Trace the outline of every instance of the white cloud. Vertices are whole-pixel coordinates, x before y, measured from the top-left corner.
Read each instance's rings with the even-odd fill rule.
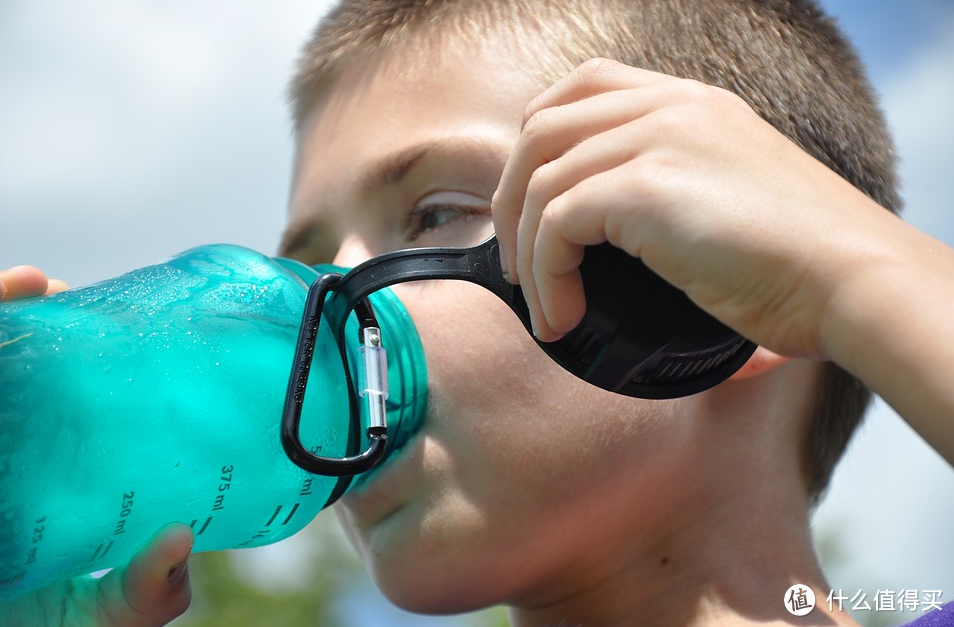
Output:
[[[271,252],[275,247],[282,227],[292,152],[284,89],[301,45],[330,4],[329,0],[280,0],[272,3],[222,0],[153,2],[146,0],[40,0],[14,0],[0,4],[0,267],[29,262],[76,286],[149,264],[188,247],[211,242],[232,242]]]
[[[220,0],[198,3],[181,0],[160,3],[95,0],[82,3],[58,0],[15,3],[0,24],[0,82],[6,86],[0,105],[0,199],[6,207],[24,206],[47,213],[67,199],[104,190],[143,194],[190,176],[182,161],[222,159],[222,153],[213,154],[223,136],[243,134],[247,129],[228,129],[226,124],[268,126],[277,139],[285,139],[284,84],[299,46],[326,6],[327,2],[237,3]],[[129,208],[108,202],[92,203],[88,211],[116,214]]]

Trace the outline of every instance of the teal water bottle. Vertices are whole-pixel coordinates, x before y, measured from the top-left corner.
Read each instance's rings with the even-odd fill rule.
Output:
[[[0,599],[9,598],[55,581],[125,563],[138,546],[166,522],[180,521],[193,526],[196,551],[259,546],[283,539],[299,530],[349,486],[350,477],[311,475],[290,460],[278,435],[309,286],[328,268],[312,268],[289,260],[273,259],[239,246],[202,246],[158,264],[97,284],[46,297],[0,304]],[[318,327],[297,433],[302,449],[326,459],[354,456],[369,440],[353,418],[376,423],[380,418],[373,409],[356,411],[350,373],[363,373],[368,350],[380,358],[377,337],[387,350],[389,454],[415,431],[425,411],[427,381],[421,345],[411,320],[396,296],[386,288],[369,297],[380,331],[365,348],[359,345],[359,323],[352,314],[339,337],[329,323]],[[366,374],[383,412],[382,372]]]

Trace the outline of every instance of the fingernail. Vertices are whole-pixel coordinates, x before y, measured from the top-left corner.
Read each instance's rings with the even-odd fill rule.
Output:
[[[184,578],[188,570],[188,560],[184,560],[177,564],[170,569],[167,578],[168,583],[174,586],[180,583]]]
[[[509,280],[509,273],[507,265],[507,256],[505,251],[498,239],[497,244],[497,253],[502,275],[504,278]]]
[[[539,339],[539,334],[536,323],[533,318],[533,316],[531,316],[531,330],[533,337]]]

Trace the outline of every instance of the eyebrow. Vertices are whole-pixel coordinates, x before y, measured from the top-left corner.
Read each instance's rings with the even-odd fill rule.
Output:
[[[440,150],[442,142],[425,142],[388,154],[372,166],[360,179],[360,189],[365,190],[373,190],[398,184],[417,166],[421,163],[428,154]],[[289,256],[297,250],[310,247],[315,239],[322,239],[328,230],[320,219],[308,219],[288,225],[282,235],[278,250],[279,256]]]
[[[478,146],[490,153],[502,154],[501,160],[505,162],[506,154],[493,149],[493,144],[480,139],[462,138],[453,138],[416,144],[386,155],[372,165],[368,169],[359,179],[359,188],[364,192],[377,190],[386,187],[397,185],[427,158],[449,158],[463,150],[471,150]],[[289,224],[282,235],[278,251],[279,256],[291,256],[297,250],[311,247],[316,240],[327,239],[329,230],[322,217],[311,217]]]
[[[295,258],[296,251],[312,248],[313,242],[328,238],[330,230],[322,219],[310,218],[305,220],[293,222],[287,225],[281,236],[277,252],[277,256]]]
[[[361,178],[361,186],[363,190],[373,190],[398,184],[404,178],[432,152],[438,152],[444,147],[442,142],[427,142],[420,144],[414,145],[387,155],[370,168],[368,172]]]

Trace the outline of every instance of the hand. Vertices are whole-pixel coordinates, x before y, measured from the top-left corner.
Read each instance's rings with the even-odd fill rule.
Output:
[[[173,524],[163,528],[135,554],[127,566],[112,571],[102,578],[81,577],[51,585],[45,588],[0,603],[0,613],[4,623],[22,627],[40,626],[49,627],[152,627],[166,624],[186,610],[191,600],[187,563],[193,540],[192,530],[187,525]],[[66,289],[66,283],[49,279],[38,269],[26,265],[0,271],[0,301],[50,294]]]
[[[43,272],[34,267],[28,266],[17,266],[6,270],[0,270],[0,301],[9,300],[59,292],[68,288],[64,282],[57,280],[48,280]]]
[[[806,153],[755,114],[740,98],[720,88],[640,70],[604,59],[586,63],[529,103],[522,132],[507,164],[492,205],[504,272],[523,288],[538,338],[553,341],[577,325],[586,309],[578,269],[585,246],[607,241],[641,259],[655,272],[687,293],[698,305],[744,335],[780,354],[818,357],[824,353],[818,330],[823,310],[839,282],[857,263],[858,242],[835,241],[870,216],[891,217],[856,189]]]
[[[192,530],[184,524],[176,523],[164,527],[137,552],[126,567],[113,570],[102,578],[82,577],[54,584],[0,604],[0,613],[16,627],[154,627],[166,624],[187,610],[191,599],[187,562],[193,541]]]

